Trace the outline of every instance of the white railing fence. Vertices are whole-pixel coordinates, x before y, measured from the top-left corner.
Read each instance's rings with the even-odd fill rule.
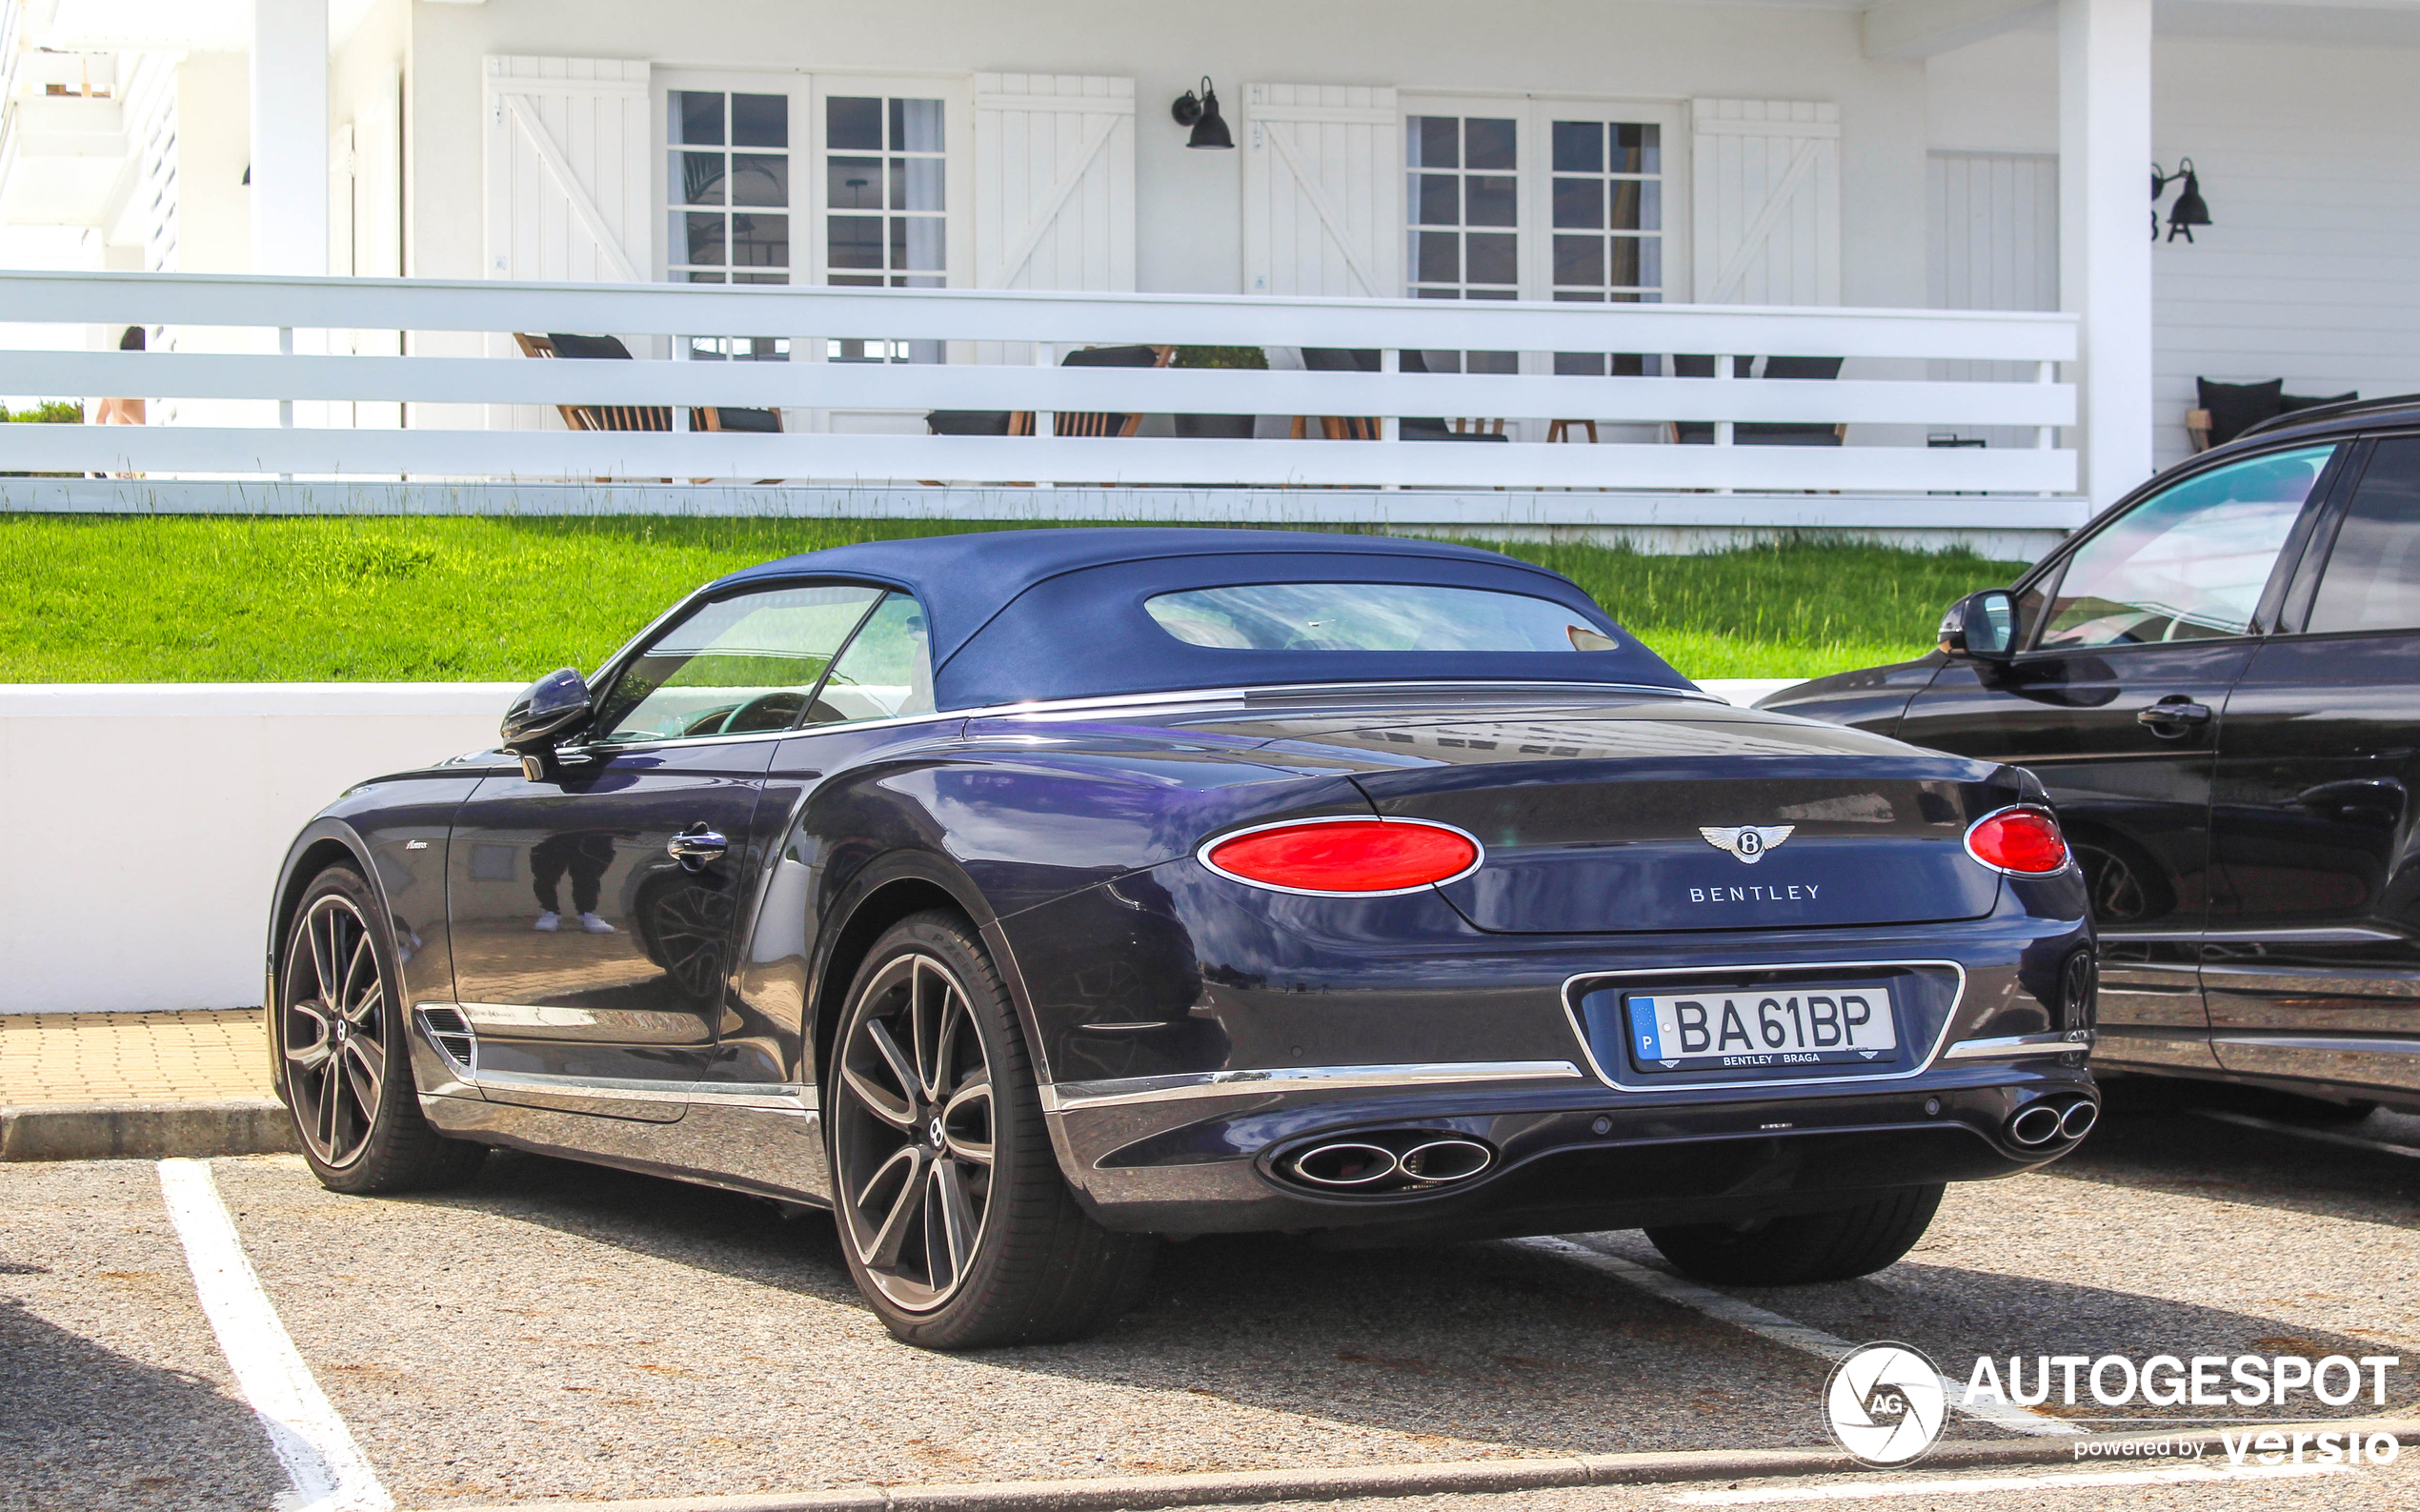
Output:
[[[823,483],[949,482],[1638,490],[2067,493],[2076,488],[2077,458],[2057,434],[2076,421],[2076,391],[2056,371],[2078,356],[2075,317],[2057,313],[1271,298],[1199,295],[606,285],[165,274],[0,272],[0,321],[252,329],[256,352],[0,351],[0,393],[276,402],[283,424],[0,427],[0,471],[239,477],[579,478],[784,478]],[[942,342],[955,357],[1016,342],[1049,357],[1079,346],[1133,343],[1380,350],[1382,372],[1074,368],[1014,362],[867,363],[823,360],[837,341]],[[327,332],[407,331],[407,349],[499,350],[508,332],[614,333],[642,357],[628,363],[458,355],[325,355]],[[1306,416],[1305,440],[1051,435],[1054,412]],[[1602,444],[1454,445],[1397,439],[1402,415],[1592,421],[1630,431]],[[1034,412],[1037,435],[837,434],[805,428],[830,410]],[[544,429],[500,429],[313,425],[333,404],[540,406]],[[1548,353],[1708,353],[1715,378],[1555,375]],[[554,406],[670,406],[673,431],[570,431],[553,419]],[[789,338],[795,362],[649,360],[705,336]],[[1531,353],[1522,374],[1401,373],[1403,351]],[[1828,381],[1730,377],[1733,357],[1778,354],[1845,358],[1847,376]],[[2027,363],[2038,382],[1942,381],[1860,373],[1924,373],[1928,359]],[[691,406],[781,409],[787,434],[688,430]],[[1845,446],[1735,445],[1742,423],[1855,427]],[[1927,447],[1926,428],[2024,427],[2038,444],[2017,448]],[[1323,440],[1320,416],[1382,417],[1380,440]],[[1710,424],[1713,445],[1665,444],[1664,422]]]

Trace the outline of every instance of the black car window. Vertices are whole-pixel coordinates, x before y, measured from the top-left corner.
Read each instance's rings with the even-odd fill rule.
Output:
[[[2310,632],[2420,629],[2420,436],[2379,440],[2338,532],[2305,629]]]
[[[928,714],[934,710],[929,637],[923,611],[912,595],[892,592],[867,618],[841,654],[805,722],[817,725]]]
[[[2195,474],[2151,496],[2090,537],[2070,556],[2046,613],[2037,647],[2045,650],[2194,640],[2246,635],[2283,544],[2335,448],[2320,446],[2261,455]]]
[[[603,743],[628,743],[787,730],[796,724],[833,658],[884,592],[873,587],[836,585],[767,589],[707,603],[667,631],[623,669],[595,724]]]

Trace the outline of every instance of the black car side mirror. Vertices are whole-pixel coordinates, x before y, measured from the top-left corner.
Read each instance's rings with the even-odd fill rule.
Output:
[[[1948,608],[1938,630],[1938,650],[1945,655],[1983,661],[2005,661],[2012,655],[2015,634],[2015,615],[2012,596],[2005,590],[1986,590],[1968,595]]]
[[[499,727],[501,748],[521,756],[526,774],[535,767],[542,773],[544,760],[563,736],[578,727],[591,714],[592,695],[579,671],[566,667],[544,675],[514,699]]]

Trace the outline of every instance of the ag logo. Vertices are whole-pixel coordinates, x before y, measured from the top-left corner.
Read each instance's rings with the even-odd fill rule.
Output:
[[[1895,1468],[1914,1462],[1930,1449],[1943,1430],[1947,1400],[1940,1376],[1928,1358],[1908,1345],[1880,1341],[1861,1346],[1840,1361],[1827,1381],[1825,1398],[1826,1421],[1833,1437],[1852,1458],[1873,1468]]]
[[[1744,864],[1754,864],[1761,860],[1765,853],[1783,844],[1794,833],[1795,825],[1761,827],[1700,827],[1700,834],[1710,845],[1731,854]]]

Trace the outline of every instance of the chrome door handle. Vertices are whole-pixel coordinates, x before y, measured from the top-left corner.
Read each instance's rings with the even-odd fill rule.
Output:
[[[2191,728],[2208,723],[2213,716],[2210,707],[2201,703],[2180,698],[2173,701],[2164,701],[2143,708],[2136,716],[2137,722],[2150,729],[2155,736],[2169,738],[2181,737]],[[2176,726],[2166,730],[2161,726]]]
[[[671,837],[666,844],[666,853],[689,870],[696,871],[726,855],[729,845],[728,838],[700,822]]]

